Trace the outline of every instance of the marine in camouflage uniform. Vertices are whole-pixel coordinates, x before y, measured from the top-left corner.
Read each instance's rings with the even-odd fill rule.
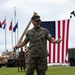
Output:
[[[50,35],[48,30],[44,28],[39,27],[35,28],[34,27],[26,33],[26,38],[24,38],[30,41],[29,46],[28,56],[27,67],[27,75],[33,75],[34,73],[35,68],[37,72],[37,75],[45,75],[45,71],[47,70],[47,54],[48,56],[47,49],[47,44],[48,34],[50,38],[52,36]],[[32,17],[32,19],[37,20],[35,19],[39,19],[39,23],[40,21],[39,15],[37,18]]]
[[[38,74],[38,75],[45,75],[45,72],[47,68],[47,38],[49,37],[47,37],[49,33],[49,31],[47,29],[43,28],[39,27],[41,28],[36,29],[34,28],[28,31],[26,35],[26,39],[30,40],[29,47],[28,56],[27,67],[28,71],[27,72],[28,74],[26,75],[30,75],[32,71],[33,74],[34,69],[36,69]],[[41,74],[39,74],[40,72]],[[33,38],[34,38],[34,39],[33,40]],[[42,74],[42,73],[43,73],[44,74]]]
[[[19,53],[19,58],[18,56],[19,63],[18,70],[19,72],[19,66],[22,72],[22,68],[23,68],[25,72],[25,55],[22,47],[21,50]]]
[[[36,68],[37,74],[38,75],[45,75],[45,73],[47,69],[47,54],[48,56],[47,47],[47,40],[48,40],[52,43],[57,43],[57,44],[61,42],[61,40],[59,37],[58,40],[56,40],[52,37],[51,36],[48,30],[44,28],[41,28],[40,25],[41,22],[40,17],[39,15],[35,15],[37,16],[33,16],[32,19],[31,17],[32,23],[34,26],[33,28],[27,31],[25,39],[22,43],[18,44],[15,46],[13,47],[17,49],[24,46],[25,45],[29,42],[28,57],[26,65],[27,72],[26,70],[26,75],[34,75],[34,71]]]

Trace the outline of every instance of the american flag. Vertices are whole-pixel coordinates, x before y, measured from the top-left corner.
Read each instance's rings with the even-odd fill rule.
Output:
[[[47,28],[50,32],[50,33],[52,36],[53,37],[55,38],[53,39],[57,39],[61,37],[62,41],[60,44],[54,44],[49,42],[47,43],[48,45],[47,46],[49,55],[48,60],[49,63],[65,63],[66,62],[66,58],[68,53],[68,43],[69,31],[70,19],[68,19],[66,20],[51,21],[42,21],[41,23],[41,27]]]

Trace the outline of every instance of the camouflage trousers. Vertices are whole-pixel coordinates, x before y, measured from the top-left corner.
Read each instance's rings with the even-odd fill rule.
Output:
[[[27,59],[26,67],[27,71],[26,70],[26,75],[34,75],[34,70],[36,70],[37,74],[38,75],[45,75],[45,73],[47,69],[47,57],[31,57]]]
[[[25,65],[26,67],[25,63],[26,65],[25,60],[19,60],[18,69],[19,72],[19,66],[21,71],[24,70],[25,72]],[[22,68],[23,68],[23,69],[22,70]]]

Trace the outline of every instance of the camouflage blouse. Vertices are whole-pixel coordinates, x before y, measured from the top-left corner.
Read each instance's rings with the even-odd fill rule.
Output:
[[[29,45],[28,56],[31,57],[47,57],[47,43],[48,35],[50,35],[49,31],[47,29],[43,28],[39,27],[41,28],[36,29],[32,28],[32,29],[27,31],[26,35],[26,39],[29,40]]]

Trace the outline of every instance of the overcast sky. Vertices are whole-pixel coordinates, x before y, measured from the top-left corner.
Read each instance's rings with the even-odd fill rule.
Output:
[[[19,29],[18,27],[19,33],[18,31],[19,35],[19,39],[22,34],[25,28],[30,20],[30,19],[33,14],[33,12],[37,12],[41,17],[41,20],[46,21],[61,20],[65,19],[69,19],[70,17],[70,11],[71,13],[74,9],[75,11],[75,0],[0,0],[0,21],[2,22],[5,18],[6,16],[6,24],[7,24],[6,28],[7,32],[6,30],[7,44],[7,49],[10,50],[11,50],[11,42],[12,44],[11,37],[11,31],[8,30],[10,23],[12,17],[13,21],[13,27],[14,25],[14,7],[16,7],[16,22],[18,19],[18,21]],[[74,33],[75,27],[74,23],[75,25],[75,18],[74,16],[71,20],[69,34],[69,48],[75,47],[75,35]],[[4,30],[0,28],[0,55],[4,50],[5,52],[5,30]],[[14,36],[16,35],[14,33],[13,36],[15,38]]]

